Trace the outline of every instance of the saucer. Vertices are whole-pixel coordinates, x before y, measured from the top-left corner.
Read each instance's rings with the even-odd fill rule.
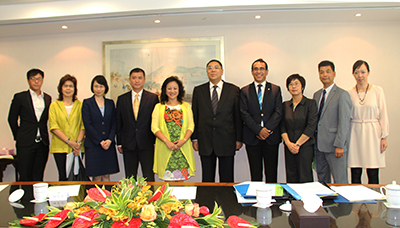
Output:
[[[279,208],[283,211],[288,211],[288,212],[292,210],[292,206],[290,202],[288,204],[286,201],[286,203],[279,206]]]
[[[20,209],[24,209],[25,207],[25,206],[19,203],[10,203],[12,202],[8,203],[13,207]]]
[[[9,202],[13,203],[18,201],[22,198],[24,194],[24,190],[22,189],[18,189],[14,191],[9,195],[8,199],[9,201]]]
[[[400,209],[400,205],[398,206],[393,206],[391,205],[387,202],[383,202],[386,207],[392,209]]]
[[[47,199],[39,200],[34,199],[29,202],[34,203],[42,203],[47,201]]]
[[[256,204],[251,205],[254,207],[262,208],[266,208],[269,207],[273,205],[272,203],[268,205],[264,206],[260,206],[257,202]]]

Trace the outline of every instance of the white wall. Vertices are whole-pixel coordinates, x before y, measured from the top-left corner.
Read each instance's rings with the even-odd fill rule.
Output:
[[[267,80],[282,87],[284,101],[291,97],[285,88],[285,81],[288,75],[296,72],[304,76],[307,81],[305,95],[311,98],[314,91],[321,87],[317,71],[317,65],[321,60],[328,59],[335,63],[337,75],[335,81],[339,86],[347,89],[355,84],[351,71],[352,64],[360,58],[369,62],[371,69],[369,83],[380,85],[385,91],[387,100],[391,131],[388,140],[389,147],[386,152],[387,167],[381,170],[381,183],[387,183],[395,180],[400,169],[398,165],[399,157],[396,148],[400,147],[400,142],[396,140],[400,123],[396,116],[399,111],[397,98],[398,92],[395,87],[399,83],[397,67],[400,63],[400,41],[400,26],[398,22],[370,22],[366,23],[319,23],[217,26],[152,29],[136,29],[120,31],[110,31],[42,36],[0,39],[0,88],[4,97],[0,100],[1,108],[0,115],[0,136],[2,140],[0,147],[15,147],[7,121],[8,109],[14,93],[28,88],[25,74],[30,68],[37,67],[45,71],[44,91],[52,95],[54,101],[57,96],[56,87],[60,77],[67,73],[75,75],[78,79],[78,96],[81,100],[92,95],[88,86],[93,76],[102,73],[102,41],[172,38],[224,36],[225,45],[225,79],[241,87],[253,81],[250,71],[251,62],[262,56],[268,63],[270,71]],[[235,181],[249,180],[249,170],[245,151],[243,147],[237,154],[236,159]],[[57,171],[51,155],[45,172],[45,181],[57,180]],[[8,167],[5,173],[4,181],[14,181],[14,171],[12,167]],[[283,160],[281,156],[278,181],[285,181]],[[192,181],[201,181],[201,164],[197,158],[198,171]],[[117,180],[123,177],[122,157],[120,156],[121,173],[112,176],[112,180]]]

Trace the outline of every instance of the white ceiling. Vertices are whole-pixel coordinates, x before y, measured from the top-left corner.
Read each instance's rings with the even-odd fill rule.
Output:
[[[204,0],[200,3],[190,1],[174,0],[116,0],[104,2],[104,0],[0,0],[0,37],[11,37],[66,33],[143,28],[227,25],[246,24],[291,23],[367,22],[380,21],[400,21],[400,1],[384,2],[368,1],[370,2],[350,1],[288,1],[248,0],[244,6],[243,1],[230,0],[228,5],[225,1],[210,1]],[[62,30],[61,25],[68,25],[68,30]],[[260,15],[262,19],[256,20],[254,15]],[[158,24],[154,23],[155,18],[162,21]],[[355,13],[361,13],[362,17],[355,17]]]

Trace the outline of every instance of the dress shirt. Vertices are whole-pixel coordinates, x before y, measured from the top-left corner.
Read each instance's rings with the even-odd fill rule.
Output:
[[[39,122],[42,114],[45,108],[45,105],[43,92],[42,91],[40,95],[37,95],[37,93],[30,89],[29,89],[31,96],[32,102],[34,109],[35,114],[38,122]],[[37,135],[40,139],[40,131],[38,127]]]
[[[326,91],[325,97],[325,101],[324,101],[326,104],[326,100],[328,97],[330,92],[334,85],[334,82],[333,84],[329,86],[329,87],[325,89]],[[321,103],[321,100],[323,96],[323,92],[322,90],[321,94],[318,104],[318,111]]]
[[[221,93],[223,85],[223,81],[221,80],[220,82],[216,84],[217,88],[216,89],[218,96],[218,102],[220,99]],[[210,96],[212,99],[212,95],[214,88],[213,89],[214,84],[210,82],[209,84],[210,86]]]
[[[140,104],[141,98],[143,93],[143,89],[138,93],[137,93],[133,90],[131,91],[132,93],[132,106],[133,106],[136,94],[137,94],[138,94],[139,106]]]

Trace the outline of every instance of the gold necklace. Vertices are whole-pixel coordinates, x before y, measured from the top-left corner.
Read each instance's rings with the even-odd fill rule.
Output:
[[[356,84],[355,88],[356,87],[357,94],[359,99],[359,103],[360,105],[364,105],[365,103],[365,99],[368,91],[369,85],[369,83],[368,83],[364,96],[361,100],[361,98],[359,94],[358,88]]]

